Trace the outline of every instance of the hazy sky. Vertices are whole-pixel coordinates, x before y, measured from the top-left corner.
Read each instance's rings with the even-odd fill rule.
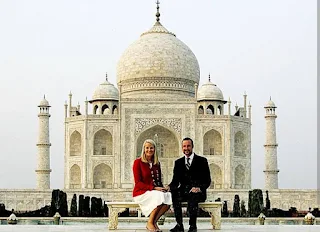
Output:
[[[277,127],[279,182],[279,188],[316,188],[317,160],[316,147],[316,112],[317,107],[316,92],[316,13],[317,9],[315,0],[211,0],[162,0],[160,5],[161,23],[191,48],[199,61],[201,75],[201,84],[206,80],[210,71],[212,81],[222,90],[225,99],[231,98],[233,113],[235,103],[243,105],[243,94],[245,90],[252,105],[252,188],[264,188],[264,149],[265,131],[264,106],[271,96],[277,107]],[[34,188],[36,184],[35,170],[36,166],[38,122],[38,105],[44,94],[51,105],[50,131],[51,149],[51,188],[63,188],[64,138],[64,103],[70,91],[74,94],[74,104],[80,103],[83,110],[86,95],[90,100],[95,89],[105,79],[105,72],[108,72],[109,81],[116,85],[116,64],[125,49],[154,24],[156,8],[155,0],[122,1],[91,0],[10,0],[0,2],[0,95],[1,99],[0,142],[0,188]]]

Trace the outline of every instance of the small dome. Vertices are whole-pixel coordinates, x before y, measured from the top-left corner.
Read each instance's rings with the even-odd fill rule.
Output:
[[[270,97],[270,100],[266,103],[265,108],[269,107],[274,108],[276,108],[275,104],[271,99]]]
[[[199,101],[204,100],[213,100],[224,101],[223,94],[221,90],[214,84],[210,81],[210,77],[209,80],[209,81],[202,85],[198,90],[197,100]]]
[[[45,96],[41,101],[39,105],[39,107],[50,107],[49,103],[45,98]]]
[[[119,92],[117,88],[112,84],[106,80],[98,86],[94,93],[90,102],[96,101],[99,100],[119,100]]]

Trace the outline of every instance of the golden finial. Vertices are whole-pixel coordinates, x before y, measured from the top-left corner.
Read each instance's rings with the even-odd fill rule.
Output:
[[[160,17],[159,6],[160,3],[159,0],[156,1],[157,7],[156,20],[158,23],[160,21]]]
[[[208,78],[209,82],[211,82],[211,81],[210,72]]]
[[[108,81],[108,75],[106,71],[106,81]]]

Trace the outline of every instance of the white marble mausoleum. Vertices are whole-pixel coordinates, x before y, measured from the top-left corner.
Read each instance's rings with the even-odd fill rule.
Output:
[[[65,143],[64,184],[61,189],[67,192],[69,201],[74,193],[100,197],[106,201],[131,201],[133,185],[132,163],[140,155],[143,141],[150,138],[156,141],[163,173],[164,184],[168,184],[172,177],[174,161],[181,156],[181,140],[185,137],[191,137],[195,142],[194,152],[207,158],[210,166],[212,182],[208,195],[208,200],[219,198],[229,201],[229,208],[232,208],[234,195],[239,194],[241,200],[248,202],[248,192],[251,187],[251,105],[247,103],[247,95],[243,94],[243,104],[231,110],[231,101],[223,96],[223,86],[217,86],[210,76],[203,77],[203,85],[199,85],[200,81],[200,66],[195,55],[179,37],[165,28],[160,22],[159,6],[157,8],[156,21],[150,30],[143,32],[137,40],[127,47],[117,64],[117,81],[116,85],[109,82],[108,78],[97,80],[97,88],[92,90],[91,99],[86,100],[83,109],[73,103],[71,92],[65,107],[65,130],[64,139]],[[0,189],[0,203],[6,204],[6,209],[33,210],[50,203],[51,198],[50,179],[50,141],[49,132],[50,104],[44,98],[39,105],[39,128],[37,170],[37,189],[27,190]],[[265,190],[269,190],[272,207],[288,209],[291,205],[306,211],[309,207],[317,207],[317,190],[278,190],[277,144],[276,135],[276,106],[270,99],[265,106],[266,133],[265,152],[265,178]]]

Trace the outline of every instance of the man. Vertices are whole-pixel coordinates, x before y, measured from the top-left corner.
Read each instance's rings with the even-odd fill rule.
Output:
[[[196,232],[197,228],[196,224],[198,207],[198,203],[206,201],[206,190],[210,185],[211,182],[209,166],[206,158],[196,155],[193,151],[193,143],[192,139],[188,138],[184,138],[182,141],[182,149],[184,156],[175,161],[173,177],[172,182],[168,186],[168,190],[172,191],[172,197],[175,216],[177,225],[169,231],[174,232],[183,232],[184,230],[182,216],[181,202],[187,202],[188,204],[187,208],[189,215],[189,223],[190,227],[188,232]]]

